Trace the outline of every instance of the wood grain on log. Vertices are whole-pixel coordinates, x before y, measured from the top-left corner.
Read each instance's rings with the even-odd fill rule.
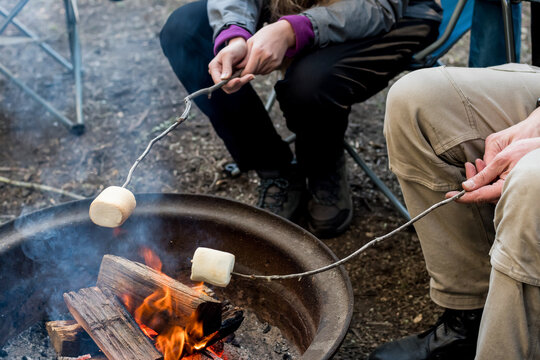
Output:
[[[164,357],[157,351],[152,343],[143,333],[135,321],[116,297],[112,294],[95,287],[82,289],[77,292],[64,293],[64,299],[71,314],[93,339],[109,360],[160,360]]]
[[[46,328],[52,345],[59,357],[77,357],[82,354],[94,353],[99,350],[98,348],[90,337],[80,325],[74,320],[60,320],[56,321],[50,321],[46,323]]]

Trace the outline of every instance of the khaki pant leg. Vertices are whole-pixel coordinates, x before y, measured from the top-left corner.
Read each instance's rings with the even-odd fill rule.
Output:
[[[398,177],[407,206],[412,216],[417,214],[432,204],[443,199],[446,191],[459,190],[464,179],[464,162],[481,158],[484,151],[484,140],[489,134],[506,128],[524,119],[535,107],[536,99],[540,94],[540,69],[526,65],[510,64],[505,66],[484,69],[450,68],[445,67],[415,71],[402,78],[391,89],[388,95],[385,124],[385,134],[387,139],[390,168]],[[453,203],[443,207],[416,223],[415,227],[419,237],[431,280],[431,298],[440,306],[456,309],[470,309],[482,307],[488,290],[490,267],[488,253],[494,238],[493,215],[494,207],[489,205],[479,206]]]
[[[497,205],[495,220],[496,237],[491,256],[491,263],[495,269],[518,281],[540,287],[540,148],[527,154],[519,161],[506,178],[501,198]]]
[[[540,288],[520,282],[498,271],[493,269],[490,282],[490,290],[486,302],[481,322],[477,347],[476,360],[540,360]]]
[[[495,221],[496,231],[496,239],[492,249],[491,260],[493,267],[487,300],[482,319],[478,341],[477,360],[496,359],[540,359],[540,205],[540,149],[531,152],[522,158],[506,178],[501,198],[497,204]]]

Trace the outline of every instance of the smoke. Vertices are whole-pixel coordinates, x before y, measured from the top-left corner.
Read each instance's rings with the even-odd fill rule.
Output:
[[[19,240],[20,249],[25,258],[8,259],[1,251],[0,256],[4,273],[13,272],[11,276],[28,293],[40,292],[47,318],[55,320],[66,317],[67,310],[62,297],[65,292],[78,290],[85,287],[95,286],[102,257],[106,254],[113,254],[144,263],[141,249],[148,248],[159,256],[164,266],[164,272],[174,277],[174,272],[180,269],[189,270],[191,257],[185,255],[179,256],[178,249],[186,254],[208,238],[196,223],[179,229],[177,225],[168,218],[154,215],[150,216],[138,216],[134,214],[122,227],[114,229],[100,227],[91,223],[87,214],[90,201],[79,201],[49,208],[22,216],[13,222],[14,232]],[[160,195],[155,195],[148,199],[156,211],[159,209]],[[177,234],[186,232],[190,233],[190,238],[179,238]],[[25,273],[20,272],[20,262],[24,263]],[[13,261],[12,267],[7,263]]]
[[[0,114],[0,142],[4,145],[0,157],[0,165],[31,169],[31,179],[23,179],[17,174],[10,174],[16,180],[26,180],[71,191],[84,196],[94,197],[106,186],[122,184],[130,167],[152,138],[158,134],[161,126],[183,110],[184,92],[162,53],[157,36],[171,8],[179,5],[171,1],[150,6],[145,1],[135,0],[127,2],[97,1],[79,2],[79,37],[82,50],[83,74],[83,112],[86,131],[80,138],[70,134],[67,127],[13,83],[0,76],[2,87]],[[17,77],[69,119],[76,121],[74,81],[71,72],[33,42],[26,42],[2,47],[2,63]],[[47,0],[37,0],[28,3],[16,19],[29,28],[57,52],[69,61],[70,55],[62,1],[52,3]],[[179,191],[179,182],[173,171],[179,168],[175,163],[179,156],[173,151],[161,156],[160,151],[174,141],[175,137],[167,137],[149,155],[136,171],[131,189],[135,192]],[[43,202],[28,204],[35,209],[65,201],[59,194],[47,193],[47,203]],[[21,38],[22,34],[14,25],[9,25],[4,34],[11,38]],[[0,214],[13,211],[1,211],[5,197],[0,193]]]
[[[150,6],[142,0],[132,0],[120,3],[92,1],[79,2],[80,21],[79,28],[83,59],[83,109],[86,133],[79,137],[73,135],[41,106],[9,81],[2,81],[2,103],[0,107],[0,142],[4,145],[0,157],[0,165],[23,169],[28,172],[8,174],[16,180],[29,181],[62,189],[93,198],[106,186],[123,184],[130,167],[152,138],[162,130],[160,126],[183,111],[182,99],[186,95],[162,53],[157,36],[171,9],[178,6],[178,2],[168,1]],[[47,318],[55,319],[66,315],[66,309],[62,297],[62,293],[94,285],[103,253],[112,253],[142,262],[138,250],[145,245],[161,256],[165,269],[177,266],[188,268],[190,259],[173,255],[160,241],[164,236],[191,246],[207,239],[195,225],[189,239],[174,239],[174,230],[157,220],[128,221],[129,232],[100,228],[87,221],[65,222],[75,213],[86,214],[89,203],[82,205],[67,204],[35,213],[29,212],[71,200],[61,195],[5,186],[0,193],[0,214],[21,215],[12,223],[19,239],[21,258],[8,258],[0,243],[0,267],[4,273],[0,274],[0,283],[8,277],[14,281],[20,301],[40,292]],[[135,172],[130,188],[135,194],[146,192],[179,192],[185,183],[199,189],[201,184],[193,182],[193,173],[204,171],[200,165],[193,169],[186,167],[200,143],[215,146],[212,139],[191,140],[191,134],[207,136],[210,125],[193,109],[199,120],[192,118],[156,145]],[[71,74],[33,43],[2,48],[2,62],[20,79],[72,120],[75,115],[73,80]],[[29,3],[17,18],[63,55],[69,58],[62,2],[37,0]],[[0,289],[0,314],[9,304],[16,312],[17,306],[8,298],[6,289]],[[210,185],[214,176],[213,159],[204,158]],[[11,25],[5,34],[18,36],[17,30]]]
[[[62,297],[64,292],[94,285],[98,268],[103,251],[103,245],[94,240],[87,227],[77,226],[54,226],[58,221],[58,217],[63,215],[59,209],[51,208],[47,210],[18,218],[15,222],[15,228],[24,240],[21,245],[21,250],[32,265],[32,280],[34,288],[30,291],[42,291],[47,317],[51,319],[61,319],[66,312]],[[37,228],[42,230],[36,232]]]

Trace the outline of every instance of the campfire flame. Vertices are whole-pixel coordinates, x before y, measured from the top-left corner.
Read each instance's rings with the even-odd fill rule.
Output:
[[[143,332],[151,339],[155,341],[155,346],[163,355],[165,360],[175,360],[182,359],[183,355],[188,355],[198,350],[204,349],[213,334],[204,336],[203,324],[197,312],[192,313],[187,323],[186,328],[173,324],[164,324],[163,319],[170,319],[174,317],[173,311],[174,307],[170,289],[167,287],[158,290],[147,297],[139,307],[132,311],[134,306],[132,299],[127,296],[123,296],[122,300],[127,309],[131,312]],[[151,250],[147,248],[142,248],[141,255],[145,261],[146,265],[161,273],[162,263],[158,256]],[[203,282],[194,287],[195,291],[203,292]]]
[[[162,263],[159,257],[151,249],[145,247],[141,248],[140,253],[144,259],[146,265],[155,270],[161,273],[162,271]]]

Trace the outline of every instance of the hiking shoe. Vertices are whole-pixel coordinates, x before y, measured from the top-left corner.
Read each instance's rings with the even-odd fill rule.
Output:
[[[295,220],[297,217],[302,204],[303,194],[305,193],[306,185],[305,177],[301,175],[295,167],[285,171],[268,171],[258,170],[257,172],[260,178],[260,184],[257,189],[259,195],[257,207],[268,210],[277,215],[290,220]]]
[[[429,329],[422,334],[409,336],[402,339],[384,344],[377,348],[368,358],[368,360],[429,360],[433,359],[448,360],[473,360],[476,352],[476,345],[482,312],[482,309],[472,310],[453,310],[447,309],[435,324]]]
[[[334,237],[344,232],[348,227],[352,219],[352,200],[348,183],[345,159],[343,156],[338,163],[338,169],[333,173],[322,176],[312,176],[308,177],[308,190],[311,196],[308,205],[308,230],[320,238],[329,238]]]

